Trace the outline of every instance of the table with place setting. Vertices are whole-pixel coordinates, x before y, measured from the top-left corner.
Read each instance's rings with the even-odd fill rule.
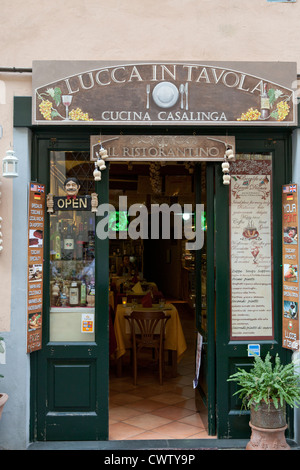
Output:
[[[131,336],[129,323],[124,316],[130,315],[134,308],[135,309],[141,311],[161,310],[165,312],[165,314],[172,316],[166,325],[165,342],[165,350],[168,350],[172,366],[172,376],[176,376],[177,372],[177,364],[187,348],[186,342],[183,331],[178,312],[175,306],[171,303],[161,304],[154,304],[150,307],[144,307],[140,304],[136,303],[127,303],[124,297],[124,303],[116,305],[115,313],[114,328],[117,346],[115,352],[115,358],[117,362],[117,372],[120,377],[121,375],[122,363],[122,357],[125,355],[126,351],[131,349]]]

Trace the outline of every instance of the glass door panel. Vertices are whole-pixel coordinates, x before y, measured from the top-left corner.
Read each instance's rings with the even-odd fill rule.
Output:
[[[89,342],[95,340],[95,215],[90,211],[78,210],[75,203],[73,210],[55,210],[50,219],[50,341],[59,342]],[[62,197],[62,201],[68,202],[81,196],[91,195],[94,189],[93,177],[89,160],[89,154],[85,152],[50,152],[50,193],[55,196]]]

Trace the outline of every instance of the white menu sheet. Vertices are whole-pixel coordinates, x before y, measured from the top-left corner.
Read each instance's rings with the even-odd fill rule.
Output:
[[[271,338],[273,334],[273,304],[272,281],[272,186],[271,161],[264,156],[248,155],[246,160],[241,159],[231,164],[230,207],[230,234],[231,286],[231,339]]]

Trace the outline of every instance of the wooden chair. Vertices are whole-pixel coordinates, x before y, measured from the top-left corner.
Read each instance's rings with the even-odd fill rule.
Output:
[[[171,315],[165,315],[163,311],[159,310],[155,311],[142,311],[134,310],[130,315],[126,315],[125,318],[129,321],[131,330],[133,355],[133,368],[134,386],[137,382],[137,354],[144,348],[150,348],[154,353],[154,359],[159,363],[159,381],[162,386],[163,380],[164,358],[164,348],[165,328],[166,322],[170,319]]]

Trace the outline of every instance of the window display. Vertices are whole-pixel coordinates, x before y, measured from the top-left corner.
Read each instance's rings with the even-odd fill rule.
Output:
[[[90,202],[94,189],[93,179],[90,175],[89,154],[85,152],[51,152],[51,172],[50,199],[53,203],[50,211],[48,203],[48,212],[50,212],[50,341],[94,341],[95,274],[95,215],[92,211]]]

